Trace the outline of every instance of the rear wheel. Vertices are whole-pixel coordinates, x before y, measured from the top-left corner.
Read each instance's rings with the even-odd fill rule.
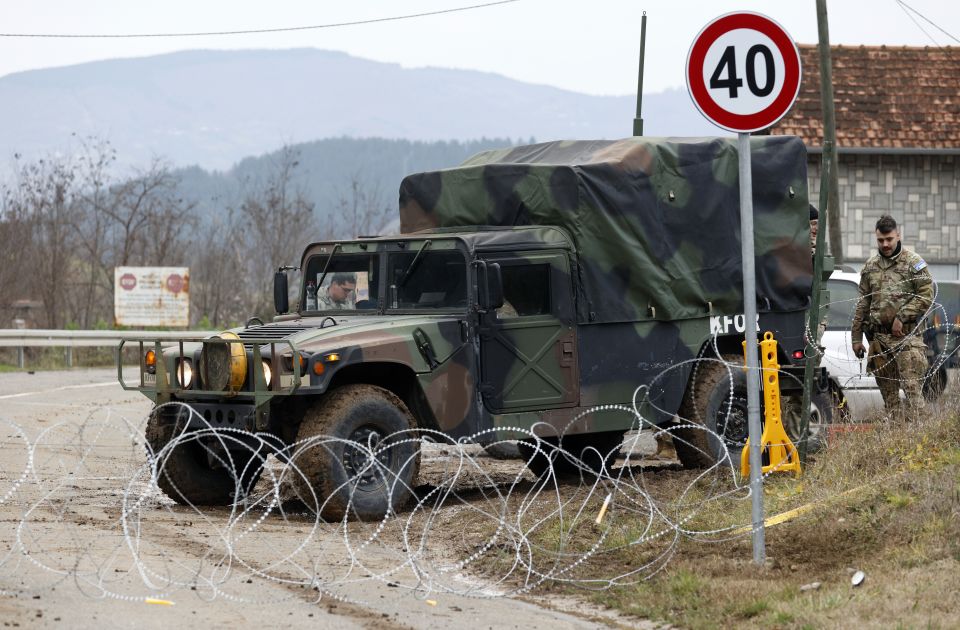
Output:
[[[250,492],[261,475],[267,453],[264,445],[250,445],[243,443],[235,432],[218,433],[214,430],[184,431],[190,413],[186,406],[167,406],[154,409],[148,420],[145,435],[157,485],[165,494],[178,503],[186,505],[229,505]]]
[[[686,468],[702,468],[712,466],[729,454],[734,467],[739,467],[740,455],[749,433],[748,429],[746,375],[742,367],[742,357],[738,355],[723,355],[721,360],[707,359],[698,364],[694,371],[680,407],[679,414],[681,423],[701,425],[705,430],[694,427],[677,428],[673,431],[675,448],[680,461]]]
[[[340,520],[345,516],[366,520],[381,519],[388,513],[399,511],[411,498],[419,470],[420,444],[414,432],[415,421],[403,401],[388,390],[370,385],[346,385],[329,392],[308,410],[299,429],[297,447],[290,459],[294,467],[293,485],[302,501],[327,520]]]
[[[849,413],[846,407],[845,399],[837,386],[831,384],[826,392],[819,393],[812,397],[806,449],[808,453],[816,453],[822,450],[827,444],[827,428],[830,424],[849,422]]]

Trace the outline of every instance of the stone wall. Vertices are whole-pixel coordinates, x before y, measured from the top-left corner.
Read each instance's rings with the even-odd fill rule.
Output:
[[[849,263],[861,263],[875,251],[874,224],[881,214],[891,214],[901,226],[901,232],[905,244],[916,251],[947,277],[957,277],[960,252],[960,155],[860,155],[840,154],[839,159],[839,173],[840,205],[845,257]],[[811,201],[817,206],[820,187],[820,154],[811,154],[808,170]]]

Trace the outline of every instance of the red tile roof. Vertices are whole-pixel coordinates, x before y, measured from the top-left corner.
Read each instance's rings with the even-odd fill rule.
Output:
[[[925,148],[960,148],[960,48],[861,46],[832,46],[831,50],[838,147]],[[820,96],[819,57],[817,45],[800,44],[803,76],[795,107],[771,129],[771,133],[799,135],[809,146],[822,146],[823,129]]]

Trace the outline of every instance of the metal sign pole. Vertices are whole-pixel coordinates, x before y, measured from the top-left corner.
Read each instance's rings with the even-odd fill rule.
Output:
[[[756,328],[757,316],[755,281],[755,264],[750,137],[750,133],[738,133],[741,228],[741,241],[746,350],[747,386],[750,480],[752,503],[752,529],[753,559],[756,564],[762,564],[765,560],[765,538],[762,477],[759,362]]]

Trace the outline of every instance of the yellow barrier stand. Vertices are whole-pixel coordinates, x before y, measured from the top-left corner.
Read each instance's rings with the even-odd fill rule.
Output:
[[[773,471],[785,472],[793,471],[797,477],[801,475],[801,468],[798,451],[788,436],[783,426],[781,416],[780,393],[778,372],[780,367],[777,361],[777,343],[771,332],[766,331],[760,345],[762,383],[765,411],[764,429],[761,438],[761,453],[767,453],[768,465],[761,466],[764,474]],[[741,453],[741,474],[745,479],[749,474],[749,438]],[[746,341],[743,346],[746,353]]]

